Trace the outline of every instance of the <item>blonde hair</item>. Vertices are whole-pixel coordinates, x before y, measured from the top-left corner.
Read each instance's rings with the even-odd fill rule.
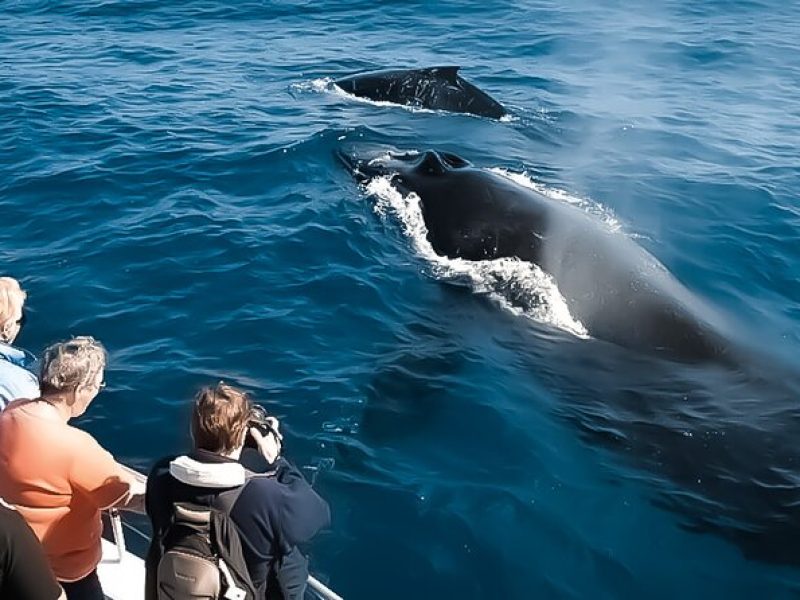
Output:
[[[65,391],[73,391],[86,384],[101,371],[106,367],[107,354],[105,349],[101,343],[90,336],[79,336],[70,340],[53,344],[45,350],[42,360],[40,375],[40,386],[43,394]]]
[[[5,329],[8,324],[14,317],[17,310],[21,310],[27,295],[21,288],[17,280],[10,277],[0,277],[0,340],[5,339]]]

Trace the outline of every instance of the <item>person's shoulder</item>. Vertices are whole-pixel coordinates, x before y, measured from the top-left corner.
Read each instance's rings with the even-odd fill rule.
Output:
[[[256,519],[272,523],[282,511],[285,503],[285,499],[282,493],[280,484],[273,478],[260,475],[257,475],[248,479],[239,493],[232,510],[232,516],[234,520],[243,515],[250,515],[247,519]]]
[[[67,423],[64,426],[63,441],[67,444],[73,446],[76,451],[90,454],[101,455],[105,458],[114,459],[112,455],[90,432]]]
[[[241,501],[248,503],[256,502],[258,504],[268,503],[272,501],[278,502],[282,495],[282,485],[271,475],[256,474],[249,477],[244,485],[240,494]]]
[[[170,464],[178,455],[171,454],[156,460],[151,467],[148,479],[152,478],[168,476]]]
[[[39,396],[40,391],[38,379],[32,372],[21,366],[5,360],[0,360],[0,395],[4,396],[5,402],[7,403],[16,398],[34,398]]]
[[[309,493],[313,493],[312,488],[306,484],[299,486],[297,481],[289,482],[280,481],[280,465],[277,473],[258,473],[249,475],[240,496],[246,503],[255,502],[262,505],[276,505],[292,501],[292,499],[302,497]]]
[[[170,463],[180,455],[171,454],[163,457],[155,461],[151,468],[147,478],[147,490],[150,492],[159,492],[170,487],[170,480],[174,479],[170,472]]]
[[[91,433],[65,422],[63,427],[64,431],[62,441],[67,443],[73,446],[77,449],[89,452],[99,452],[97,451],[107,452]]]
[[[93,436],[88,432],[72,425],[56,419],[40,419],[36,418],[37,427],[46,428],[50,437],[48,444],[48,450],[66,456],[93,456],[107,452]],[[17,410],[23,408],[31,400],[17,400],[9,407]]]
[[[262,490],[266,492],[273,493],[279,491],[281,484],[278,482],[273,474],[255,474],[248,476],[246,481],[244,490]]]

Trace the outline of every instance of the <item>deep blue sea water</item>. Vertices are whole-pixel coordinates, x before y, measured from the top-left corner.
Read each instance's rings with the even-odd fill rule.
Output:
[[[198,386],[222,379],[244,386],[284,421],[289,456],[303,467],[332,506],[333,524],[311,547],[312,571],[346,598],[793,598],[800,595],[798,556],[800,465],[797,357],[800,346],[800,170],[797,143],[800,133],[800,7],[776,1],[355,2],[5,0],[0,12],[0,272],[18,277],[29,292],[30,320],[18,342],[38,353],[50,340],[92,333],[111,350],[107,387],[81,423],[119,458],[145,471],[156,457],[186,448],[186,404]],[[484,167],[502,169],[592,213],[649,250],[687,287],[723,312],[747,350],[738,368],[689,365],[648,357],[568,333],[550,291],[529,274],[437,263],[421,249],[401,205],[360,190],[333,156],[337,147],[354,141],[399,150],[445,149]],[[369,104],[336,93],[330,79],[364,69],[460,64],[464,76],[510,108],[513,118],[503,121]]]

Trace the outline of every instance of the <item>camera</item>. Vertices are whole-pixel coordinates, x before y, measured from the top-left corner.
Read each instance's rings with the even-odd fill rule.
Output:
[[[260,405],[254,404],[251,409],[251,412],[248,421],[248,431],[250,427],[255,428],[265,437],[271,434],[275,436],[280,441],[280,437],[268,419],[269,416],[266,410]],[[255,448],[257,445],[252,435],[248,433],[245,440],[245,446]]]

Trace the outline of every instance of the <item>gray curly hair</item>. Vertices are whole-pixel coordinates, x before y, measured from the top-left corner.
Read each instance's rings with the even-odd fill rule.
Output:
[[[89,382],[92,377],[105,368],[107,360],[107,352],[101,343],[90,336],[79,336],[70,340],[53,344],[44,351],[40,373],[40,382],[42,393],[69,391],[75,390]]]

